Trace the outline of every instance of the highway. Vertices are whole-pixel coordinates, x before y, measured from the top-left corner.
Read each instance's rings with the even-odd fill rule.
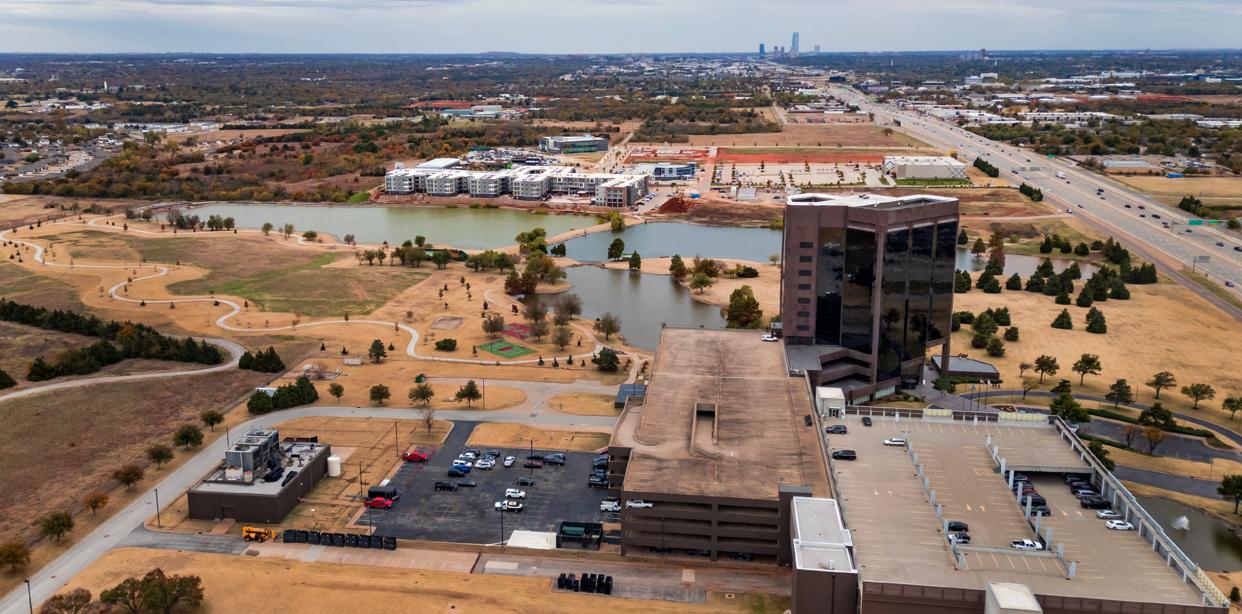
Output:
[[[969,161],[981,156],[1002,171],[1000,176],[1016,183],[1023,182],[1042,190],[1047,202],[1117,238],[1143,258],[1164,266],[1165,271],[1241,320],[1242,313],[1178,273],[1181,268],[1194,269],[1221,285],[1234,284],[1228,290],[1242,298],[1242,242],[1237,235],[1221,228],[1187,225],[1190,216],[1098,174],[1082,170],[1066,160],[1044,157],[1024,149],[989,140],[947,122],[888,105],[872,103],[861,93],[836,85],[832,94],[875,115],[877,124],[900,120],[900,129],[935,146],[958,152],[961,159]],[[1207,262],[1193,263],[1195,257],[1209,257]]]

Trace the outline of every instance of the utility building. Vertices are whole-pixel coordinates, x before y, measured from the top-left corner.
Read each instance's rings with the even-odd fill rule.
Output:
[[[953,179],[968,180],[966,164],[951,157],[935,156],[885,156],[882,168],[884,172],[899,180],[908,179],[923,179],[946,180]]]

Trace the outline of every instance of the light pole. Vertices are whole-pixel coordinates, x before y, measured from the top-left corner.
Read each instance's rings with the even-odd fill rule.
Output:
[[[398,425],[398,421],[394,419],[394,448],[397,456],[400,457],[401,454],[399,446]]]
[[[32,597],[30,580],[25,578],[25,584],[27,589],[28,597],[28,602],[29,610],[30,614],[34,614],[33,605],[33,599]]]
[[[160,517],[160,506],[158,496],[158,489],[154,489],[155,500],[156,510],[157,528],[162,528]]]
[[[505,543],[504,519],[504,515],[505,511],[503,507],[497,510],[500,520],[500,545],[503,551]]]

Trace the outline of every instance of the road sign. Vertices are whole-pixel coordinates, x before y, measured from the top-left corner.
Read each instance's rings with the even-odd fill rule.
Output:
[[[1211,225],[1217,225],[1221,224],[1224,220],[1206,220],[1206,224]]]
[[[1199,255],[1194,257],[1194,262],[1199,263],[1206,263],[1210,262],[1210,255]]]
[[[1199,219],[1189,219],[1186,225],[1193,226],[1200,226],[1204,225],[1205,220]]]

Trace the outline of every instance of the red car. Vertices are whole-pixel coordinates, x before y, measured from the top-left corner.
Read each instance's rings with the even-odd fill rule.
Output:
[[[429,455],[418,451],[409,451],[402,455],[403,460],[410,462],[425,462],[429,460]]]
[[[376,497],[371,499],[366,500],[365,505],[370,508],[387,509],[392,508],[394,501],[383,497]]]

